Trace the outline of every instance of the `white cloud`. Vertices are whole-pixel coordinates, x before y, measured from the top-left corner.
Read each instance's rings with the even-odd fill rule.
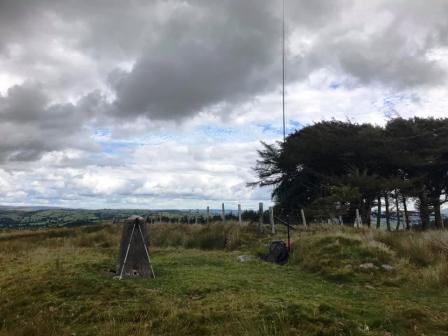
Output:
[[[269,190],[248,189],[246,183],[254,180],[253,170],[261,140],[272,142],[281,138],[281,39],[280,2],[247,0],[214,1],[89,1],[0,1],[0,197],[0,202],[21,204],[25,203],[91,207],[161,207],[178,208],[218,206],[224,201],[234,206],[239,202],[255,207],[258,201],[269,199]],[[287,1],[287,117],[290,127],[330,118],[384,124],[389,115],[445,117],[448,106],[446,75],[448,68],[448,24],[446,20],[447,4],[445,0],[418,1],[414,0],[325,1]]]

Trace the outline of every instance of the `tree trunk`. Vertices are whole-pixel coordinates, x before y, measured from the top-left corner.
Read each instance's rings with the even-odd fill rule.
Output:
[[[373,199],[372,197],[368,197],[367,199],[366,210],[366,223],[369,228],[371,227],[371,217],[372,207]]]
[[[419,194],[419,198],[420,204],[419,209],[421,222],[422,230],[426,230],[429,226],[430,218],[430,213],[428,201],[427,196],[425,191],[424,191]]]
[[[387,230],[389,231],[391,230],[390,223],[390,218],[389,201],[389,195],[387,192],[385,195],[385,206],[386,218]]]
[[[405,219],[406,226],[406,230],[410,230],[410,224],[409,215],[407,207],[407,200],[405,196],[402,196],[403,205],[404,209]]]
[[[348,224],[349,226],[351,222],[353,224],[355,220],[355,214],[358,204],[354,205],[353,203],[351,204],[350,205],[348,210],[343,217],[343,222]]]
[[[372,201],[371,197],[367,197],[361,201],[360,207],[359,211],[360,209],[361,222],[367,224],[369,228],[371,224],[371,219]]]
[[[376,222],[377,229],[379,229],[381,225],[381,215],[382,207],[381,200],[381,196],[378,196],[378,198],[377,203],[378,201],[377,208],[377,224]]]
[[[435,225],[438,229],[442,229],[443,227],[443,222],[441,212],[441,207],[440,202],[439,200],[435,200],[433,204],[434,204]]]
[[[399,195],[397,190],[395,190],[395,196],[396,214],[396,218],[397,222],[396,226],[395,231],[398,231],[400,226],[401,220],[400,216],[399,203]]]

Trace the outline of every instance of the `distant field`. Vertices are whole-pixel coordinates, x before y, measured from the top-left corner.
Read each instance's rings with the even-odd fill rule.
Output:
[[[265,249],[265,244],[275,238],[267,234],[257,234],[253,228],[229,224],[206,227],[198,225],[154,225],[150,227],[151,253],[157,279],[114,280],[110,271],[116,267],[120,226],[109,225],[29,231],[4,231],[0,233],[0,335],[375,335],[448,335],[448,232],[408,233],[393,233],[335,228],[323,226],[293,233],[294,253],[288,265],[278,266],[254,259],[243,263],[237,260],[240,255],[253,255]]]
[[[186,224],[189,214],[191,223],[194,222],[196,211],[186,210],[156,210],[122,209],[100,209],[96,210],[74,209],[40,208],[24,207],[8,208],[0,205],[0,229],[10,228],[17,229],[51,228],[62,227],[71,227],[100,224],[107,221],[122,220],[132,215],[137,215],[151,218],[158,221],[160,215],[165,222],[171,219],[174,223],[179,219]],[[217,221],[220,221],[220,210],[211,210],[209,215]],[[205,222],[205,211],[202,211],[198,217],[199,222]],[[248,215],[258,219],[258,215],[253,212],[249,212]],[[227,217],[231,216],[231,212],[227,211]],[[267,222],[269,216],[266,212]],[[247,214],[243,212],[243,215]]]
[[[121,219],[129,217],[131,215],[136,214],[147,217],[152,212],[145,210],[130,210],[122,209],[118,210],[110,209],[88,210],[78,209],[26,209],[28,208],[6,209],[4,207],[0,209],[0,228],[13,228],[17,229],[38,228],[67,227],[79,226],[86,225],[99,224],[105,221],[111,221],[115,218]]]

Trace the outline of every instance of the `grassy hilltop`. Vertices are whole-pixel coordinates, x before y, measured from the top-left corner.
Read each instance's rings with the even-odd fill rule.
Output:
[[[238,261],[239,255],[253,255],[266,249],[265,244],[275,238],[266,233],[259,236],[253,228],[229,224],[207,226],[196,225],[154,225],[150,227],[151,252],[157,279],[115,280],[110,272],[116,265],[120,226],[110,225],[28,231],[4,231],[0,233],[0,335],[330,335],[448,335],[448,232],[390,233],[323,226],[293,233],[294,251],[289,265],[279,266],[254,259],[247,262]]]

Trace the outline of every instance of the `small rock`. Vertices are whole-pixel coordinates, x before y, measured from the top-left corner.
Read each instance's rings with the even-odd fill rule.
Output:
[[[381,265],[382,268],[387,271],[391,271],[395,268],[393,266],[386,264]]]
[[[238,256],[239,263],[240,262],[247,262],[253,259],[252,258],[251,256],[244,255],[240,255],[242,256]]]
[[[370,330],[369,326],[367,325],[365,325],[360,329],[364,332],[369,332]]]
[[[366,264],[361,264],[359,267],[362,269],[377,269],[379,268],[372,263],[364,263]]]
[[[365,288],[372,290],[375,289],[373,286],[367,284],[366,286],[365,284]]]

